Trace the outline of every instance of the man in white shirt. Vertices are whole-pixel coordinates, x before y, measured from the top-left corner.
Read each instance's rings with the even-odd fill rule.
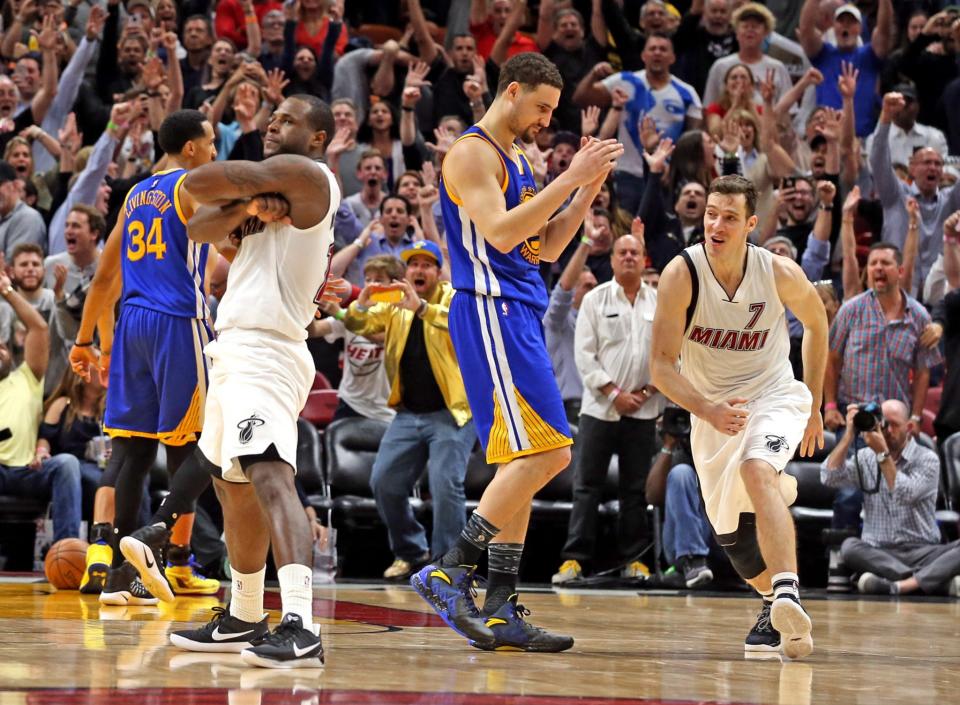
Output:
[[[553,578],[553,583],[562,583],[582,576],[582,563],[593,560],[596,546],[598,508],[612,454],[618,454],[620,478],[619,486],[618,553],[625,566],[624,577],[639,577],[646,574],[645,567],[636,560],[647,532],[645,487],[646,477],[655,448],[655,424],[664,407],[664,399],[650,382],[649,362],[652,326],[658,293],[641,281],[645,256],[642,241],[633,235],[623,235],[615,241],[611,259],[614,278],[584,295],[577,321],[575,339],[576,363],[583,379],[584,390],[577,443],[578,452],[574,467],[574,503],[560,570]]]
[[[904,107],[893,119],[888,138],[891,161],[894,165],[898,164],[909,166],[915,151],[928,146],[942,156],[948,154],[948,146],[944,133],[937,128],[916,122],[919,111],[919,104],[915,87],[910,83],[902,83],[894,86],[893,91],[901,94],[904,99]],[[870,154],[875,135],[871,133],[866,142],[866,151]]]

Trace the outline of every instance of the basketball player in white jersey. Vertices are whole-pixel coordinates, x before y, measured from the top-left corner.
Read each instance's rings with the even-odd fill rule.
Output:
[[[208,626],[171,635],[174,644],[205,651],[240,651],[245,663],[277,668],[322,667],[323,646],[312,620],[312,535],[294,486],[297,440],[297,418],[306,401],[314,376],[314,365],[306,345],[306,330],[324,296],[333,241],[332,221],[341,197],[334,174],[319,161],[335,125],[329,106],[312,95],[297,95],[287,98],[273,113],[264,139],[264,162],[226,161],[190,173],[183,186],[202,205],[187,226],[190,238],[202,242],[218,241],[231,231],[243,238],[228,275],[227,292],[220,304],[216,326],[218,339],[205,348],[211,363],[204,427],[194,461],[209,466],[224,513],[226,538],[233,576],[230,614],[220,609]],[[164,530],[162,523],[135,533],[121,548],[148,583],[164,594],[161,574],[156,571],[150,529]],[[262,606],[265,562],[271,543],[280,585],[283,622],[269,634]]]
[[[806,656],[813,650],[812,622],[799,603],[794,524],[788,507],[796,498],[796,480],[782,471],[799,446],[800,455],[810,455],[823,444],[823,426],[820,412],[827,343],[827,318],[820,298],[796,263],[747,243],[747,235],[757,226],[755,186],[742,176],[724,176],[710,184],[704,220],[705,242],[688,248],[668,264],[661,277],[653,331],[652,378],[658,389],[692,414],[691,448],[708,517],[738,574],[763,596],[764,606],[744,646],[747,652],[782,650],[789,659]],[[805,383],[795,381],[790,363],[785,307],[789,308],[804,325],[803,350]]]

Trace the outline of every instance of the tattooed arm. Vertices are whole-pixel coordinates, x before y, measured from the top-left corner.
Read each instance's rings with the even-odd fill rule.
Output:
[[[238,161],[224,161],[211,163],[190,171],[184,181],[183,186],[200,205],[221,204],[225,201],[242,201],[264,194],[278,194],[289,203],[289,218],[295,228],[304,229],[314,226],[326,216],[330,203],[330,193],[328,180],[314,162],[306,157],[295,155],[278,155],[260,162]],[[219,240],[224,235],[221,228]]]

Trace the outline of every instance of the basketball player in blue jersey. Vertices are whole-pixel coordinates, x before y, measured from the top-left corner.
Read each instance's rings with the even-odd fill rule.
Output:
[[[115,532],[117,541],[135,528],[144,481],[156,456],[158,442],[165,444],[169,471],[173,474],[192,449],[201,430],[207,371],[202,349],[212,336],[206,322],[208,316],[203,281],[209,247],[189,241],[185,225],[197,206],[181,186],[188,171],[215,160],[214,129],[201,112],[188,110],[171,113],[162,124],[158,135],[171,167],[140,182],[129,191],[116,225],[105,246],[84,306],[83,318],[70,357],[74,371],[88,379],[93,366],[110,371],[104,425],[112,440],[112,456],[100,486],[109,486],[115,481]],[[111,569],[99,595],[104,604],[156,604],[156,598],[143,589],[132,566],[125,564],[120,551],[113,550]],[[181,531],[175,533],[176,562],[182,565],[167,569],[175,587],[210,594],[220,587],[217,581],[199,578],[188,564],[192,510],[181,517]],[[114,303],[122,285],[121,312],[115,333],[112,329]],[[93,348],[94,326],[99,325],[103,354],[99,360]]]
[[[455,290],[450,309],[449,327],[476,426],[489,463],[500,465],[452,551],[411,577],[412,585],[449,625],[477,648],[553,652],[571,648],[573,638],[551,634],[524,621],[525,609],[517,603],[517,576],[533,495],[570,463],[571,435],[545,343],[542,322],[549,299],[539,273],[540,260],[555,261],[578,230],[591,203],[624,148],[615,140],[583,140],[568,170],[538,194],[530,163],[514,141],[532,142],[539,131],[548,126],[559,99],[563,81],[556,67],[540,54],[524,53],[511,58],[502,67],[495,100],[484,117],[455,143],[443,161],[441,199]],[[482,615],[471,596],[474,569],[484,549],[489,553],[489,581]],[[576,194],[567,208],[555,215],[574,190]]]

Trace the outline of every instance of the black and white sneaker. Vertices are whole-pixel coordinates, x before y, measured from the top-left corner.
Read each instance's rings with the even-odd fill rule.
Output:
[[[173,602],[175,598],[173,591],[164,573],[166,563],[164,551],[171,533],[163,524],[159,523],[141,528],[120,540],[119,547],[124,556],[137,571],[145,586],[155,595],[166,602]]]
[[[798,599],[789,594],[783,595],[774,600],[770,613],[771,625],[781,633],[783,654],[790,659],[799,659],[807,656],[813,651],[812,626],[812,621],[801,605]]]
[[[148,591],[140,580],[134,567],[124,560],[120,567],[110,569],[104,588],[99,597],[99,602],[104,605],[123,606],[148,606],[155,605],[160,601]]]
[[[292,613],[285,614],[280,625],[256,643],[240,652],[242,660],[249,665],[281,669],[310,668],[321,668],[324,664],[324,655],[322,643],[319,634],[319,625],[314,625],[313,630],[304,628],[300,617]]]
[[[197,629],[172,632],[169,641],[175,646],[189,651],[204,652],[227,652],[238,653],[249,647],[251,643],[264,637],[269,633],[268,620],[267,615],[258,623],[243,621],[229,614],[229,606],[226,608],[217,606],[212,608],[214,615],[206,625]]]
[[[744,651],[757,657],[766,654],[774,656],[779,654],[781,642],[780,633],[772,626],[770,618],[771,605],[764,602],[755,624],[746,637],[744,645]]]

